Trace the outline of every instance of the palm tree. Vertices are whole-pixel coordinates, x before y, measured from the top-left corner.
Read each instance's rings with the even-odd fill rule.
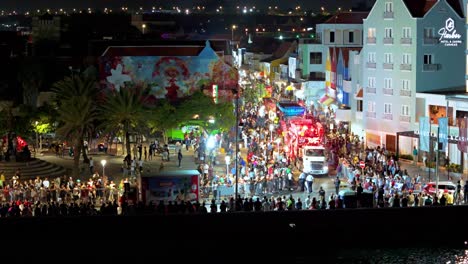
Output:
[[[55,84],[52,90],[55,94],[55,99],[57,102],[59,115],[58,117],[59,125],[57,133],[70,141],[74,149],[74,162],[73,173],[76,178],[79,173],[79,161],[81,153],[83,153],[84,160],[87,161],[86,153],[82,151],[85,137],[92,129],[96,120],[98,119],[98,113],[96,105],[96,100],[98,92],[95,81],[78,75],[71,77],[67,77]]]
[[[146,105],[148,98],[148,90],[145,88],[131,87],[133,88],[128,87],[109,93],[107,96],[100,109],[100,115],[104,117],[102,125],[106,131],[111,131],[117,129],[122,130],[125,136],[126,148],[127,154],[131,154],[130,139],[130,132],[138,132],[147,123],[149,112]]]

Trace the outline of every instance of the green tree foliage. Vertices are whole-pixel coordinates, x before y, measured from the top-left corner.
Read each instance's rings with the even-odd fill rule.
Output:
[[[57,105],[58,115],[58,124],[57,134],[70,142],[73,147],[74,153],[74,159],[73,174],[76,178],[79,173],[79,160],[83,149],[84,137],[93,130],[94,123],[98,118],[98,112],[96,107],[96,103],[98,91],[94,80],[83,77],[79,75],[74,75],[58,82],[54,84],[52,91],[54,92]],[[87,161],[86,152],[83,153],[85,161]]]
[[[118,91],[113,91],[108,93],[101,107],[100,114],[103,118],[103,122],[102,125],[109,130],[117,128],[122,130],[125,136],[127,154],[131,154],[130,141],[130,132],[141,132],[147,123],[149,117],[149,113],[147,105],[148,98],[148,89],[144,87],[133,87],[135,88],[125,87],[127,88],[122,88]]]

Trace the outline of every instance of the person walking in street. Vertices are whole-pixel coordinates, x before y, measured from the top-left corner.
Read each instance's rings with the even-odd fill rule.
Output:
[[[306,177],[306,182],[307,192],[310,193],[312,192],[312,184],[313,186],[314,177],[310,174],[309,173]]]
[[[337,176],[334,182],[336,193],[337,194],[339,194],[339,191],[341,182],[338,176]]]
[[[181,161],[183,157],[181,150],[180,148],[178,151],[178,166],[180,169],[181,165]]]
[[[94,161],[92,157],[90,157],[89,160],[89,166],[90,174],[93,174],[94,172]]]

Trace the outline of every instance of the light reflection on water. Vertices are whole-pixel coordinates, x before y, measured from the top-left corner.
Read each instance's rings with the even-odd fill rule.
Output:
[[[426,263],[431,264],[461,264],[468,263],[468,249],[460,248],[459,249],[453,248],[406,248],[402,249],[360,249],[340,250],[339,252],[335,252],[333,259],[326,260],[326,262],[332,263],[339,263],[374,264],[422,264]]]

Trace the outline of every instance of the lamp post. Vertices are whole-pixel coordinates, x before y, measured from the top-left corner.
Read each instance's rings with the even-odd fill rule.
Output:
[[[235,163],[235,203],[237,206],[238,188],[238,182],[239,170],[238,166],[239,160],[239,145],[238,141],[239,133],[239,91],[237,90],[232,90],[235,94],[236,98],[235,99],[235,114],[236,118],[235,131],[235,142],[236,146],[235,151],[235,159],[234,157]],[[235,210],[237,210],[236,206],[235,205]]]
[[[272,124],[269,125],[270,135],[270,142],[274,141],[273,140],[272,133],[274,129],[274,125]]]
[[[105,160],[101,160],[102,169],[103,171],[103,176],[102,174],[103,178],[105,174],[105,166],[107,161]]]
[[[231,159],[231,157],[229,156],[225,156],[226,166],[226,177],[229,173],[229,167]]]
[[[145,34],[146,24],[142,24],[142,33]]]
[[[231,30],[231,41],[235,40],[234,39],[234,30],[238,27],[236,25],[232,25]]]
[[[35,134],[36,138],[36,149],[39,149],[39,145],[38,141],[39,143],[38,134],[38,130],[37,125],[38,127],[38,121],[35,121],[35,127],[36,125],[35,129],[36,135]]]

